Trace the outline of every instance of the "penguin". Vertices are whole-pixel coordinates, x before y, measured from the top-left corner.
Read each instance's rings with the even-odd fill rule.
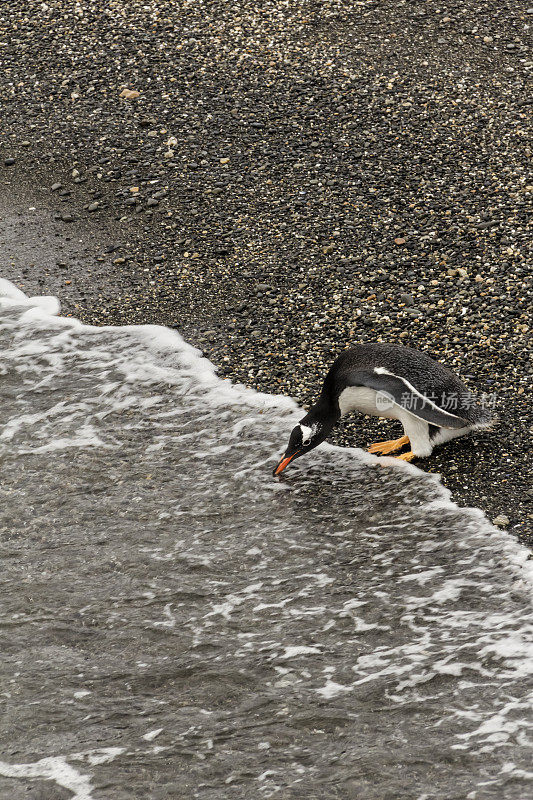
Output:
[[[463,436],[476,429],[488,427],[492,421],[490,413],[478,403],[476,398],[453,372],[424,353],[398,344],[372,343],[357,345],[343,352],[335,361],[326,375],[318,400],[292,431],[286,451],[273,472],[274,476],[280,475],[293,460],[308,453],[326,439],[341,417],[353,411],[398,420],[403,424],[404,436],[394,440],[374,443],[368,447],[370,453],[386,455],[398,452],[408,443],[411,449],[395,457],[404,461],[428,457],[436,446],[455,438]]]

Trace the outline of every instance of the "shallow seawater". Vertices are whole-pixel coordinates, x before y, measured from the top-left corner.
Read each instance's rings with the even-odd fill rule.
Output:
[[[300,798],[381,800],[524,799],[532,793],[531,741],[533,649],[530,564],[525,550],[489,524],[480,512],[455,508],[433,475],[353,450],[323,446],[289,468],[280,481],[270,475],[299,411],[290,400],[255,393],[219,380],[209,364],[175,334],[159,327],[94,329],[52,315],[53,301],[28,301],[0,281],[0,298],[1,628],[0,796],[124,800],[131,798]]]

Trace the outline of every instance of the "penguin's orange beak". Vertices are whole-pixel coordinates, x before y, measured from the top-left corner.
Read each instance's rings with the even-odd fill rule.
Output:
[[[279,463],[275,469],[273,473],[274,476],[278,476],[288,465],[295,457],[301,451],[297,451],[291,455],[282,459]]]

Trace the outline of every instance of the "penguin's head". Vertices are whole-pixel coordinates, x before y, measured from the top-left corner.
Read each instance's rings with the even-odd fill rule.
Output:
[[[332,427],[317,422],[307,425],[303,421],[297,425],[293,429],[290,436],[289,442],[283,457],[273,472],[274,477],[280,475],[292,460],[306,454],[317,446],[326,439]]]

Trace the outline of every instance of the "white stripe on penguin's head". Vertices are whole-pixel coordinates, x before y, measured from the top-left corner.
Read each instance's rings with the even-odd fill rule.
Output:
[[[311,427],[306,426],[300,423],[299,424],[302,434],[302,444],[307,445],[312,439],[316,432],[317,427],[315,424]]]

